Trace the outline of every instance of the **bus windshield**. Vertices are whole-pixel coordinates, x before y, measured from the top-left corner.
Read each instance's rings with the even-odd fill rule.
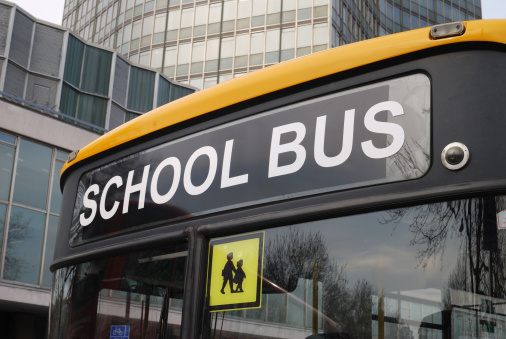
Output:
[[[54,333],[59,333],[58,337],[71,338],[112,338],[114,334],[128,334],[129,338],[153,338],[160,334],[164,337],[177,337],[180,331],[183,288],[187,251],[186,247],[168,247],[118,255],[76,265],[61,269],[56,272],[54,280],[55,291],[52,296],[51,313]]]

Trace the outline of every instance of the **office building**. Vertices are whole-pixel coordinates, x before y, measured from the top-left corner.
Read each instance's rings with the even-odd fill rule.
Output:
[[[130,61],[155,68],[171,79],[200,88],[204,88],[270,65],[333,47],[383,35],[440,23],[481,18],[481,0],[227,0],[66,0],[62,24],[86,39],[115,50]]]
[[[39,21],[11,3],[1,1],[0,6],[0,338],[45,338],[52,277],[49,267],[52,261],[61,203],[59,175],[69,153],[90,142],[108,130],[155,107],[194,91],[191,87],[174,83],[158,72],[132,64],[112,50],[86,42],[63,28]]]

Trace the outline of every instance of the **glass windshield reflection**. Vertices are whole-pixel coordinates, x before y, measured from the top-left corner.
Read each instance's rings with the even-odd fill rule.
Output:
[[[209,337],[214,338],[227,336],[241,338],[487,338],[501,338],[505,336],[506,314],[506,269],[504,261],[506,246],[506,230],[499,228],[506,219],[506,197],[486,197],[482,198],[458,200],[325,220],[266,230],[262,306],[258,309],[210,313],[209,318]]]
[[[172,338],[180,336],[181,314],[187,248],[184,246],[149,250],[105,258],[58,270],[55,274],[51,307],[51,338],[110,338],[112,328],[128,329],[129,338]]]

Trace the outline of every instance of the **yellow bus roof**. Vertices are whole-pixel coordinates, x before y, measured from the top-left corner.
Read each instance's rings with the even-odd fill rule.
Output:
[[[465,31],[463,35],[435,40],[430,37],[430,27],[423,28],[349,44],[285,62],[256,71],[184,97],[157,108],[108,132],[81,149],[74,160],[63,165],[62,174],[70,167],[85,159],[122,144],[161,129],[216,110],[253,98],[319,78],[383,60],[434,47],[456,43],[477,41],[501,43],[506,44],[506,20],[475,20],[464,22]]]

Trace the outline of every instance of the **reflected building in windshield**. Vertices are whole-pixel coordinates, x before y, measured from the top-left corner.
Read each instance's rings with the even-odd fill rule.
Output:
[[[504,338],[506,326],[506,272],[503,262],[506,234],[497,228],[496,212],[506,208],[506,199],[502,196],[450,201],[305,223],[265,230],[262,299],[261,308],[209,313],[206,324],[213,338],[257,336],[261,338],[322,338],[434,339],[453,338]],[[56,273],[56,289],[60,294],[53,296],[52,319],[59,319],[52,332],[65,333],[66,337],[80,337],[85,329],[79,326],[79,319],[98,319],[87,330],[101,338],[97,333],[111,327],[110,316],[130,324],[132,333],[178,333],[180,326],[181,299],[183,292],[185,249],[171,248],[114,257],[60,269]]]
[[[313,222],[266,230],[262,308],[253,310],[240,310],[210,315],[211,333],[240,336],[255,330],[248,323],[261,322],[266,332],[264,338],[311,338],[312,333],[333,338],[413,338],[428,339],[473,337],[504,338],[506,322],[505,268],[503,262],[506,234],[497,228],[496,212],[506,208],[504,196],[451,201]],[[289,264],[284,261],[285,257],[290,257]]]

